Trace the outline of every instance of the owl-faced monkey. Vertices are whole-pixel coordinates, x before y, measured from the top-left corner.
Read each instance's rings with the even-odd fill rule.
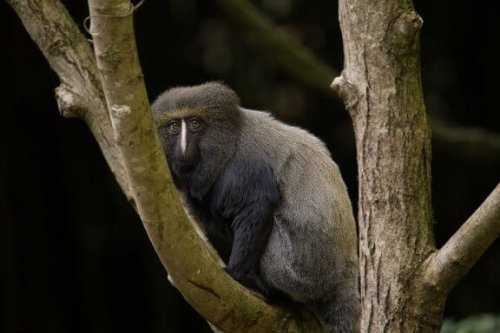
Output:
[[[183,196],[190,212],[199,219],[206,230],[217,230],[228,235],[232,242],[231,252],[227,265],[227,271],[234,279],[269,298],[282,293],[295,301],[303,303],[316,313],[328,332],[355,332],[359,331],[360,305],[358,283],[359,278],[356,229],[349,197],[337,165],[333,162],[324,144],[316,137],[302,129],[284,124],[265,112],[244,109],[239,104],[239,99],[235,92],[221,83],[210,82],[197,86],[173,88],[163,93],[157,98],[152,107],[159,134],[176,186]]]

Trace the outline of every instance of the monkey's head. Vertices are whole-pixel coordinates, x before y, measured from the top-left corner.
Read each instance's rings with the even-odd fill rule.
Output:
[[[199,178],[199,181],[204,183],[204,187],[209,187],[215,180],[221,169],[234,152],[239,135],[240,119],[239,99],[235,92],[223,84],[216,82],[209,82],[198,86],[180,87],[172,88],[159,95],[152,105],[153,117],[157,126],[160,139],[171,169],[176,176],[182,178]]]

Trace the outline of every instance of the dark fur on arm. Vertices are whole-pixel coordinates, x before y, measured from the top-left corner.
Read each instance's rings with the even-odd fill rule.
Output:
[[[266,246],[273,225],[272,214],[280,198],[280,191],[271,167],[260,160],[252,161],[244,160],[231,162],[225,169],[222,176],[214,189],[214,202],[217,212],[226,220],[231,221],[231,227],[233,234],[233,241],[231,255],[228,263],[227,270],[234,278],[247,287],[268,295],[269,291],[259,277],[259,263]]]

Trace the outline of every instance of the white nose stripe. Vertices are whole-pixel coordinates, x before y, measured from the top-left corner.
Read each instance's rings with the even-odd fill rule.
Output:
[[[187,143],[187,139],[186,137],[187,135],[187,131],[186,124],[185,120],[182,120],[181,123],[181,151],[184,156],[186,152]]]

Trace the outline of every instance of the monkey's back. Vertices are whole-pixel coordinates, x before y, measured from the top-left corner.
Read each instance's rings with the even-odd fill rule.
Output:
[[[337,165],[333,162],[327,149],[320,140],[305,130],[284,124],[264,112],[243,109],[241,135],[236,158],[245,159],[249,156],[260,159],[271,166],[279,184],[282,199],[274,214],[274,224],[268,245],[261,261],[261,273],[266,281],[278,289],[285,291],[296,300],[304,302],[317,299],[319,295],[331,294],[335,289],[347,287],[341,281],[346,277],[353,281],[353,273],[357,281],[357,249],[356,232],[351,205],[346,188]]]

